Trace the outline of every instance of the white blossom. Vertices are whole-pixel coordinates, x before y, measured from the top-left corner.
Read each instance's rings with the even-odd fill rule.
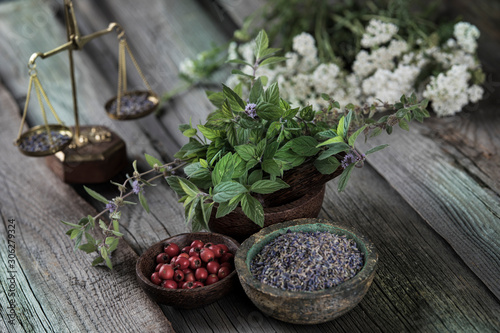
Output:
[[[398,32],[398,27],[391,23],[385,23],[379,20],[371,19],[366,29],[366,30],[362,37],[361,41],[361,45],[366,48],[371,48],[371,47],[383,44],[391,40],[394,35]]]
[[[477,42],[476,40],[480,37],[480,33],[477,27],[467,22],[460,22],[454,25],[454,35],[458,43],[466,52],[470,53],[474,53],[477,47]]]

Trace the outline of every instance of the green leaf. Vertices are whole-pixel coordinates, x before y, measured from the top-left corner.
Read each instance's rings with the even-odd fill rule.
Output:
[[[87,253],[88,254],[96,251],[97,250],[97,246],[96,245],[91,243],[87,243],[87,244],[80,245],[78,248],[83,251]]]
[[[223,103],[222,102],[221,111],[222,113],[226,119],[232,119],[233,117],[233,113],[232,113],[230,104],[228,100],[229,99],[225,99]]]
[[[164,164],[161,161],[154,157],[148,154],[145,154],[145,158],[147,162],[150,166],[152,168],[154,168],[155,164],[158,166],[162,166]],[[164,171],[164,168],[162,168],[161,171]]]
[[[221,137],[221,131],[212,129],[203,125],[197,125],[198,128],[205,138],[212,141],[219,137]]]
[[[251,89],[249,98],[249,102],[257,104],[259,101],[259,97],[263,95],[264,93],[264,91],[262,83],[260,76],[254,83]]]
[[[323,174],[330,174],[336,171],[340,165],[340,162],[335,157],[331,156],[331,157],[324,159],[320,160],[318,159],[314,161],[314,165],[319,172]]]
[[[277,57],[270,57],[266,59],[261,62],[260,62],[259,66],[264,66],[285,61],[288,58],[284,57],[279,57],[275,56]]]
[[[344,141],[343,137],[339,135],[339,136],[334,137],[323,142],[322,142],[315,147],[319,147],[336,143],[344,142]]]
[[[349,137],[348,142],[350,146],[353,146],[358,136],[364,131],[367,126],[368,125],[365,125],[360,128],[354,133]]]
[[[256,110],[259,117],[263,119],[272,121],[277,120],[282,116],[282,109],[278,106],[274,104],[266,102],[262,102],[257,105],[257,106]]]
[[[224,100],[224,96],[222,92],[218,92],[206,91],[206,95],[209,100],[215,107],[219,108],[221,107]]]
[[[234,210],[238,205],[240,203],[241,199],[244,195],[243,194],[236,197],[236,200],[232,200],[228,202],[224,202],[220,203],[217,209],[216,218],[219,218],[224,216],[228,214]]]
[[[318,141],[310,136],[302,136],[291,140],[284,145],[281,150],[290,149],[297,154],[301,156],[312,156],[318,153],[321,149],[317,148],[318,145]]]
[[[333,155],[340,153],[351,149],[351,146],[350,146],[344,142],[338,142],[340,143],[335,143],[331,145],[328,149],[324,151],[319,155],[317,159],[320,160],[326,159]]]
[[[236,146],[234,147],[239,156],[245,161],[247,161],[251,159],[256,157],[256,147],[252,145],[248,144],[244,144],[246,145],[242,145]]]
[[[240,75],[248,77],[253,79],[255,77],[242,71],[237,69],[233,69],[231,72],[231,74],[236,75]]]
[[[408,122],[403,119],[402,119],[400,120],[399,121],[399,127],[403,129],[404,130],[409,131],[409,126]]]
[[[365,154],[366,155],[376,152],[385,148],[390,145],[386,144],[382,144],[384,145],[380,145],[373,148],[367,151]]]
[[[109,200],[105,198],[105,197],[91,189],[85,186],[84,187],[85,191],[92,197],[97,200],[103,203],[108,204]]]
[[[249,175],[248,180],[248,184],[251,185],[258,181],[262,179],[263,175],[263,171],[260,169],[256,170],[255,170]]]
[[[105,261],[103,257],[101,256],[100,256],[96,258],[92,261],[91,265],[93,266],[96,266],[101,263]]]
[[[104,230],[108,230],[106,223],[102,220],[99,220],[99,227]]]
[[[369,137],[371,137],[369,138],[375,137],[381,134],[384,131],[379,127],[378,127],[374,129],[371,133]]]
[[[233,63],[242,65],[246,65],[252,67],[253,67],[253,65],[240,59],[232,59],[225,62],[228,63]]]
[[[262,162],[262,168],[263,170],[271,175],[278,177],[282,176],[282,168],[275,160],[271,159],[272,160],[266,160]]]
[[[345,134],[341,135],[346,139],[347,139],[347,137],[351,122],[353,113],[352,109],[347,115],[345,118],[344,124],[343,127],[343,133]]]
[[[279,107],[280,101],[279,87],[277,82],[275,82],[269,86],[266,90],[264,94],[264,101]],[[282,112],[280,107],[280,113]]]
[[[349,179],[351,173],[355,166],[355,164],[350,164],[342,173],[339,178],[338,189],[339,192],[342,192],[345,188]]]
[[[237,93],[227,86],[223,84],[223,92],[229,103],[232,110],[237,112],[244,111],[245,107],[245,103]]]
[[[300,116],[303,120],[308,121],[312,121],[314,118],[315,113],[311,105],[308,105],[300,110]]]
[[[270,180],[259,180],[254,183],[253,184],[250,188],[250,191],[253,192],[261,194],[268,194],[289,187],[289,185],[287,184],[282,180],[278,178],[274,181]]]
[[[108,252],[110,253],[114,251],[117,247],[119,243],[119,239],[114,237],[107,237],[105,241],[105,244],[109,246],[108,248]]]
[[[176,176],[169,176],[165,178],[168,184],[177,194],[181,196],[185,196],[186,194],[186,192],[185,192],[180,184],[180,177]]]
[[[261,227],[265,226],[264,225],[264,210],[262,205],[257,199],[253,197],[249,193],[242,197],[241,202],[242,209],[246,216],[250,218],[250,219]]]
[[[265,30],[260,30],[255,40],[256,46],[255,51],[255,55],[256,59],[260,59],[262,58],[265,51],[268,48],[269,44],[269,40]]]
[[[219,203],[228,201],[234,197],[240,194],[248,192],[247,188],[243,185],[237,182],[233,181],[225,181],[215,186],[213,191],[214,193],[213,200]]]
[[[344,138],[345,135],[343,134],[345,133],[344,130],[345,118],[346,117],[342,116],[339,121],[338,126],[337,124],[337,129],[336,131],[338,136],[341,136],[339,137]]]
[[[104,246],[100,248],[100,250],[102,258],[104,258],[105,261],[107,266],[111,269],[112,269],[112,264],[110,259],[108,255],[108,251],[106,247],[104,247]]]
[[[262,158],[263,160],[272,159],[274,156],[277,150],[279,145],[278,142],[275,141],[268,144],[266,146],[263,153]],[[263,142],[265,142],[265,140],[260,141]]]
[[[179,183],[183,190],[188,196],[193,197],[197,196],[198,192],[199,194],[199,189],[193,183],[188,180],[183,178],[179,178]]]
[[[120,232],[119,231],[119,222],[120,221],[116,220],[111,221],[113,222],[113,227],[114,231]]]
[[[235,165],[232,153],[228,153],[222,157],[217,163],[212,173],[212,182],[215,187],[221,182],[231,180],[235,169]]]
[[[81,228],[81,225],[68,222],[64,221],[61,220],[60,222],[66,225],[76,228]]]
[[[150,213],[150,209],[145,196],[144,196],[143,192],[139,192],[138,196],[141,205],[147,213]]]
[[[190,138],[191,137],[195,136],[197,134],[197,130],[195,128],[191,128],[183,132],[183,135]]]

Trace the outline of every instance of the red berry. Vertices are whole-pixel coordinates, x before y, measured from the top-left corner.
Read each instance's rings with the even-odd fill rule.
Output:
[[[162,281],[160,277],[158,272],[154,272],[151,276],[151,279],[152,283],[156,285],[160,285]]]
[[[221,279],[225,278],[226,276],[230,274],[230,269],[226,267],[220,267],[217,273],[218,278]]]
[[[178,270],[175,270],[173,278],[175,281],[179,282],[184,280],[184,274],[182,270],[176,269]]]
[[[164,245],[164,252],[170,256],[171,257],[177,256],[180,252],[179,246],[177,244],[173,243],[168,243]]]
[[[215,256],[214,252],[208,248],[204,247],[200,252],[200,257],[202,260],[203,261],[208,263],[214,260]]]
[[[193,281],[187,281],[189,282],[184,282],[182,285],[182,289],[191,289],[195,288]]]
[[[156,267],[155,268],[155,272],[158,272],[160,268],[163,264],[164,263],[158,263]]]
[[[206,282],[205,283],[206,285],[210,285],[219,281],[219,279],[217,275],[215,274],[210,274],[207,278]]]
[[[197,257],[201,256],[200,255],[200,248],[195,247],[191,247],[191,248],[188,254],[189,254],[190,257],[196,256]]]
[[[191,246],[185,246],[187,247],[183,247],[181,251],[181,253],[189,253],[189,252],[191,248]]]
[[[205,243],[203,247],[206,248],[208,248],[214,244],[212,242],[208,242],[206,243]]]
[[[219,258],[225,253],[223,249],[219,246],[217,245],[213,245],[208,249],[210,249],[214,252],[215,258]]]
[[[193,284],[195,288],[201,287],[205,286],[203,285],[205,284],[199,281],[194,281]]]
[[[195,240],[191,243],[191,247],[194,248],[196,248],[201,249],[204,245],[204,243],[200,240]]]
[[[178,287],[177,282],[176,282],[173,280],[164,280],[163,282],[162,280],[161,286],[168,289],[177,289]]]
[[[165,253],[161,253],[157,255],[156,259],[156,263],[167,263],[170,259],[169,255]]]
[[[182,270],[183,270],[189,267],[190,263],[188,259],[184,257],[181,257],[179,256],[176,261],[175,263],[178,268]]]
[[[218,271],[220,267],[220,265],[217,261],[208,262],[206,267],[208,272],[212,274],[216,274]]]
[[[181,253],[177,256],[179,257],[183,257],[187,259],[189,258],[189,255],[186,253]]]
[[[178,256],[175,256],[171,258],[170,263],[170,264],[175,265],[175,261],[177,260]]]
[[[200,258],[198,257],[192,256],[188,259],[190,264],[189,267],[194,270],[202,266],[202,262]]]
[[[224,253],[229,252],[229,248],[224,244],[216,244],[223,249]]]
[[[232,272],[232,266],[230,262],[224,262],[220,264],[220,267],[228,267]]]
[[[197,268],[195,272],[195,276],[196,280],[197,280],[201,282],[205,282],[208,276],[208,272],[206,268]]]
[[[184,281],[189,282],[193,282],[197,279],[195,279],[195,274],[191,271],[187,272],[183,272],[185,273],[184,276]]]
[[[221,258],[220,257],[220,261],[221,263],[228,262],[232,263],[234,259],[234,255],[232,253],[228,252],[224,254],[223,254]]]
[[[164,265],[160,268],[159,273],[160,278],[164,280],[170,280],[173,278],[174,274],[174,270],[171,265],[167,264],[162,264]]]

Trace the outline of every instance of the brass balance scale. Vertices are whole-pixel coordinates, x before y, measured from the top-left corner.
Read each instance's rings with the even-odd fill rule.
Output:
[[[117,134],[103,126],[80,126],[79,120],[73,57],[72,50],[81,50],[85,44],[96,38],[115,31],[119,42],[118,89],[117,96],[108,101],[105,105],[106,112],[111,119],[124,120],[135,119],[149,115],[156,110],[159,104],[159,98],[152,90],[127,44],[124,31],[118,23],[110,23],[107,28],[85,36],[80,35],[74,13],[73,5],[71,0],[64,0],[64,10],[68,42],[50,51],[43,53],[35,53],[30,57],[28,65],[30,78],[26,100],[18,136],[15,142],[21,153],[30,156],[46,156],[47,163],[54,173],[67,183],[98,183],[108,181],[126,166],[127,160],[125,143]],[[48,98],[41,84],[36,67],[36,59],[49,57],[68,50],[75,124],[72,129],[64,125],[58,116]],[[23,133],[31,94],[34,86],[44,124],[33,127]],[[127,52],[148,90],[127,91],[126,56]],[[49,124],[45,107],[44,100],[57,123]]]

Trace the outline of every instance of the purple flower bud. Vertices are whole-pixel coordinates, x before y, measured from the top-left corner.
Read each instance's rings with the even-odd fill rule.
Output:
[[[114,213],[112,212],[116,211],[117,207],[115,203],[113,201],[109,201],[106,205],[105,209],[106,208],[110,213]]]
[[[137,195],[138,194],[141,192],[141,187],[138,180],[134,180],[133,184],[132,182],[133,193]]]
[[[245,108],[245,113],[249,116],[254,119],[257,117],[256,108],[257,105],[254,103],[248,103]]]

